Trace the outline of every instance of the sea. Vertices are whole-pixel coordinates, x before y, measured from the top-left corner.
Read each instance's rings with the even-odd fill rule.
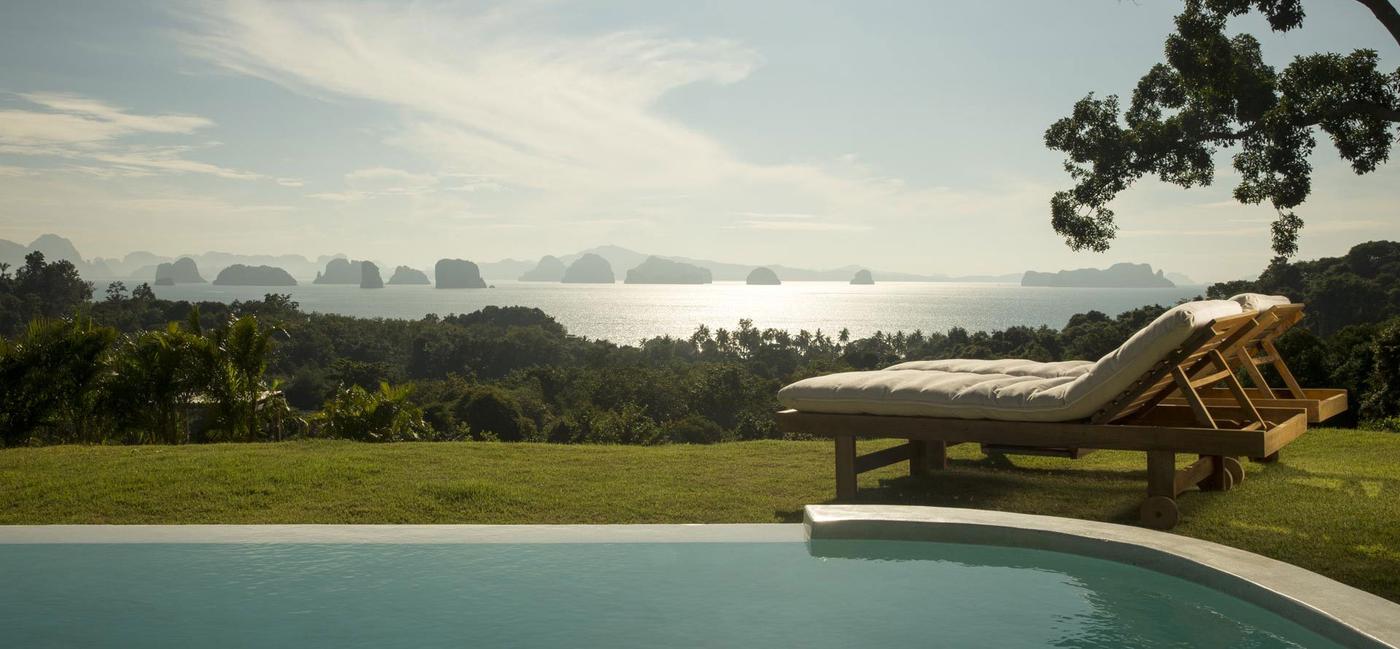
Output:
[[[556,319],[572,334],[629,345],[656,336],[688,337],[700,326],[734,329],[743,318],[760,328],[819,331],[834,335],[844,328],[857,338],[878,332],[944,332],[956,326],[970,331],[1003,329],[1015,325],[1063,327],[1073,314],[1096,310],[1112,315],[1148,304],[1170,305],[1205,293],[1203,286],[1145,289],[1024,287],[1014,284],[974,283],[888,282],[862,286],[838,282],[790,282],[775,286],[750,286],[738,281],[699,285],[566,284],[510,281],[495,281],[487,289],[436,289],[430,286],[392,286],[371,290],[352,285],[315,285],[307,283],[291,287],[216,286],[207,284],[153,287],[158,298],[195,301],[259,300],[267,293],[289,294],[305,311],[380,318],[418,319],[428,314],[468,313],[489,305],[537,307]]]

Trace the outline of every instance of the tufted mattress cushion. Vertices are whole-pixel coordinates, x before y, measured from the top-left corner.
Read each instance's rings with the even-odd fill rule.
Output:
[[[783,406],[803,411],[814,412],[915,416],[1018,421],[1069,421],[1087,418],[1110,402],[1166,355],[1183,344],[1198,329],[1219,318],[1242,313],[1240,305],[1232,300],[1189,302],[1170,309],[1078,376],[1045,377],[946,371],[942,370],[904,371],[881,370],[839,373],[802,380],[782,388],[777,397]]]
[[[1044,362],[1022,359],[979,360],[975,359],[947,359],[943,360],[910,361],[890,366],[885,370],[929,370],[983,374],[1000,374],[1012,376],[1030,376],[1044,378],[1076,377],[1087,372],[1094,366],[1095,362],[1081,360],[1050,362]]]
[[[1263,311],[1274,306],[1291,304],[1291,301],[1286,296],[1278,295],[1270,295],[1254,293],[1244,293],[1233,296],[1229,299],[1240,304],[1245,311]]]

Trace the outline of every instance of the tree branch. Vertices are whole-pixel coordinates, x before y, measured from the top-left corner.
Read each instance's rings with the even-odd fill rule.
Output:
[[[1356,0],[1368,8],[1389,32],[1398,44],[1400,44],[1400,11],[1388,0]]]
[[[1352,114],[1374,116],[1386,121],[1400,123],[1400,108],[1393,107],[1367,102],[1358,102],[1354,101],[1340,104],[1324,113],[1308,115],[1299,125],[1305,127],[1316,126],[1326,119],[1330,118],[1347,116]],[[1201,134],[1202,139],[1225,141],[1237,141],[1255,133],[1260,130],[1261,126],[1257,124],[1235,131],[1214,131]]]

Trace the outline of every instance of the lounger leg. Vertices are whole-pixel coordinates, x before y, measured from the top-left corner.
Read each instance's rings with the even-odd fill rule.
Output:
[[[910,449],[909,466],[909,472],[911,477],[917,477],[925,475],[928,472],[930,460],[929,453],[929,444],[922,440],[910,440],[908,443]]]
[[[835,436],[835,453],[836,495],[838,500],[846,501],[855,499],[856,494],[857,476],[855,464],[856,452],[855,436]]]
[[[1202,491],[1226,491],[1233,487],[1233,477],[1226,469],[1224,456],[1203,456],[1202,459],[1209,459],[1212,465],[1210,474],[1198,484]]]
[[[929,468],[935,470],[945,470],[947,467],[947,442],[943,441],[928,441],[928,460]]]
[[[1274,463],[1279,461],[1279,453],[1277,451],[1266,456],[1249,458],[1254,462],[1259,463]]]
[[[1175,525],[1179,517],[1179,510],[1175,502],[1176,484],[1175,453],[1168,451],[1147,451],[1147,465],[1148,497],[1140,508],[1141,521],[1146,526],[1158,529],[1169,529]]]

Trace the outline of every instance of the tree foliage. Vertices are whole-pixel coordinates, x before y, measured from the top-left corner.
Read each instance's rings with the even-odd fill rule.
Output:
[[[1118,230],[1109,202],[1146,174],[1183,187],[1209,186],[1215,178],[1215,154],[1224,147],[1239,147],[1232,164],[1242,179],[1233,192],[1237,200],[1251,205],[1267,201],[1278,213],[1272,227],[1272,248],[1280,257],[1294,255],[1303,221],[1294,211],[1310,194],[1312,167],[1308,159],[1316,144],[1315,131],[1322,130],[1357,174],[1369,173],[1387,160],[1400,125],[1400,68],[1390,72],[1379,69],[1376,50],[1360,48],[1348,54],[1322,53],[1298,57],[1280,72],[1263,61],[1259,41],[1250,34],[1227,35],[1227,21],[1255,10],[1263,14],[1273,31],[1284,32],[1301,27],[1304,17],[1301,0],[1187,0],[1165,45],[1165,62],[1155,65],[1140,79],[1125,112],[1115,94],[1100,98],[1091,93],[1076,103],[1070,115],[1053,123],[1044,134],[1048,148],[1066,153],[1065,168],[1076,185],[1053,195],[1051,202],[1052,225],[1073,250],[1107,251]],[[1400,16],[1387,0],[1358,0],[1370,8],[1394,39],[1400,44]]]

